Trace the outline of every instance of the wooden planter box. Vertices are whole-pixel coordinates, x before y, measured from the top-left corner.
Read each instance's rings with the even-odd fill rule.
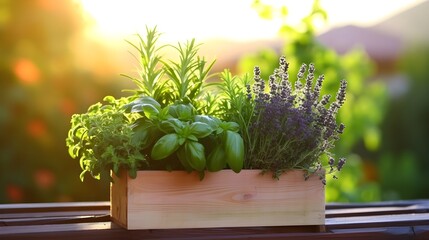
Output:
[[[128,229],[155,229],[188,228],[232,227],[273,226],[296,226],[325,225],[325,195],[324,186],[316,174],[305,182],[302,171],[296,170],[282,175],[279,180],[272,179],[271,174],[260,175],[260,170],[242,170],[238,175],[229,169],[214,173],[207,173],[201,182],[197,174],[190,174],[183,171],[139,171],[136,179],[130,179],[124,171],[119,178],[113,175],[114,182],[111,186],[111,218],[118,224]]]

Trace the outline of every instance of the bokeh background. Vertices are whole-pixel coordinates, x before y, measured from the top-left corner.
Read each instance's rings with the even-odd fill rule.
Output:
[[[429,142],[429,34],[427,30],[429,2],[417,0],[375,1],[306,0],[300,1],[226,1],[162,0],[158,1],[44,0],[0,0],[0,203],[79,201],[109,200],[109,182],[86,178],[84,184],[79,181],[80,168],[78,161],[69,157],[65,143],[71,115],[84,112],[92,104],[102,100],[104,95],[123,96],[122,89],[132,87],[130,82],[119,74],[134,74],[138,64],[129,52],[131,48],[124,40],[137,41],[134,34],[145,34],[145,25],[156,26],[163,33],[162,42],[173,43],[194,38],[202,44],[200,53],[210,59],[217,59],[214,71],[230,68],[235,74],[251,73],[254,65],[260,66],[263,74],[273,71],[280,55],[285,55],[291,66],[291,76],[295,75],[301,63],[315,63],[317,74],[326,74],[325,92],[334,92],[341,78],[349,81],[348,98],[340,113],[340,120],[348,126],[335,151],[337,155],[347,157],[347,166],[336,180],[328,179],[327,202],[353,202],[429,198]]]

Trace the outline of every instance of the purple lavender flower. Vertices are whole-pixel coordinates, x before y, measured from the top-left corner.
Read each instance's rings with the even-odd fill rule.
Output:
[[[344,103],[347,83],[342,79],[335,101],[327,107],[330,101],[330,95],[324,95],[319,100],[324,76],[320,75],[312,87],[315,76],[315,68],[313,64],[307,65],[303,63],[297,75],[297,79],[293,89],[287,72],[289,65],[283,56],[279,59],[279,66],[268,79],[268,85],[261,79],[259,66],[254,68],[254,78],[255,82],[253,86],[254,106],[254,114],[248,128],[250,139],[247,155],[249,168],[259,168],[272,172],[275,178],[286,170],[295,168],[306,169],[313,172],[321,168],[320,155],[325,154],[330,155],[329,151],[344,130],[344,124],[336,125],[336,113]],[[331,172],[341,170],[345,162],[344,158],[340,159],[336,167],[334,158],[330,157],[328,163]],[[246,86],[248,99],[252,98],[250,90],[250,86]],[[307,72],[304,87],[301,81]],[[269,88],[267,93],[265,87]]]
[[[250,84],[246,84],[246,95],[248,100],[251,100],[252,99],[251,88]]]
[[[346,159],[344,158],[340,158],[338,162],[337,169],[339,172],[341,170],[346,162]]]

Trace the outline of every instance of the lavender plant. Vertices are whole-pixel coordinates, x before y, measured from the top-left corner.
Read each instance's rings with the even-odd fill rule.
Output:
[[[330,151],[345,129],[345,125],[336,123],[336,114],[345,101],[347,84],[346,80],[341,80],[340,85],[335,101],[330,104],[330,95],[320,95],[325,75],[321,75],[315,80],[315,68],[313,64],[307,65],[303,63],[297,75],[297,80],[293,83],[289,78],[288,71],[289,65],[282,56],[278,67],[269,78],[267,87],[265,82],[261,77],[261,71],[258,66],[254,68],[254,79],[253,90],[249,84],[247,90],[248,101],[254,103],[254,113],[249,122],[247,129],[249,138],[246,144],[246,155],[245,168],[252,169],[262,169],[273,173],[273,178],[278,178],[282,173],[291,169],[305,169],[308,176],[326,166],[329,174],[341,170],[345,162],[344,157],[336,161]],[[323,158],[328,159],[324,165]]]

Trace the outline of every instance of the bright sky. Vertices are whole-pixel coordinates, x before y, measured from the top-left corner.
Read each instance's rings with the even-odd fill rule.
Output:
[[[158,0],[154,1],[136,0],[76,0],[82,2],[84,10],[90,14],[95,22],[95,28],[97,35],[122,39],[126,38],[133,34],[138,33],[144,34],[146,25],[151,27],[157,25],[159,31],[164,33],[163,39],[169,41],[180,41],[195,38],[199,41],[210,38],[218,38],[234,40],[267,39],[276,37],[280,22],[261,20],[255,10],[251,8],[253,0],[175,0]],[[361,0],[357,1],[335,0],[321,0],[321,5],[329,13],[328,25],[321,26],[320,31],[326,30],[330,27],[348,24],[367,26],[373,24],[405,9],[413,6],[426,0]],[[263,0],[264,3],[281,4],[287,6],[289,11],[288,20],[292,23],[296,23],[311,10],[313,0],[285,0],[281,1]]]

